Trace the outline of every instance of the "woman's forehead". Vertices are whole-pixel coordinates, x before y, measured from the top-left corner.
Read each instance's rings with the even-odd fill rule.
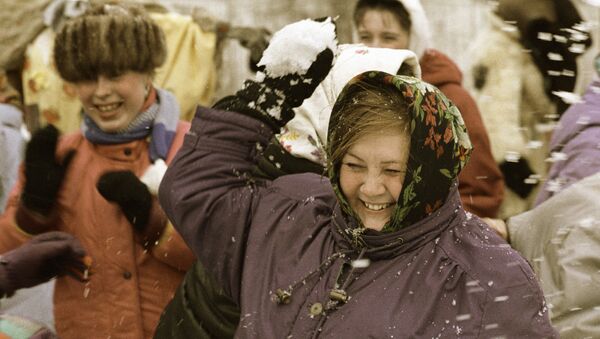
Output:
[[[407,33],[404,29],[396,16],[391,11],[384,9],[368,9],[364,14],[361,20],[358,25],[358,29],[365,29],[367,25],[372,26],[376,25],[385,30],[396,32],[402,32]]]

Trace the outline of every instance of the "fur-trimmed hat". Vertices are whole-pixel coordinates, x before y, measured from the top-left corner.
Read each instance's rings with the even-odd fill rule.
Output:
[[[54,48],[54,58],[57,69],[61,77],[66,80],[72,82],[97,79],[98,75],[114,76],[119,75],[127,71],[134,71],[151,75],[165,61],[167,52],[164,34],[160,27],[146,15],[142,7],[131,4],[116,4],[112,2],[93,3],[84,14],[69,21],[57,32]]]

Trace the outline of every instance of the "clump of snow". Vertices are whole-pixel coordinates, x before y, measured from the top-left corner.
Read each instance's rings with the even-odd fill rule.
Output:
[[[553,163],[556,162],[565,161],[568,159],[568,155],[566,153],[560,152],[551,152],[550,157],[545,160],[547,162]]]
[[[507,152],[506,152],[504,160],[508,162],[518,162],[521,157],[521,155],[519,152],[509,151]]]
[[[309,19],[304,20],[287,25],[275,33],[257,66],[265,66],[265,71],[268,76],[275,78],[292,73],[304,75],[315,60],[318,54],[328,48],[332,50],[336,55],[337,47],[337,40],[335,32],[335,26],[331,18],[328,17],[325,21],[319,22]]]
[[[582,103],[583,101],[580,95],[579,95],[575,93],[563,91],[553,91],[552,93],[557,96],[561,98],[565,103],[570,104]]]
[[[157,159],[155,163],[148,167],[146,171],[140,179],[148,188],[152,195],[158,195],[158,189],[164,175],[167,169],[167,164],[161,159]]]
[[[367,258],[362,258],[364,259],[360,259],[351,261],[351,266],[355,268],[366,268],[370,266],[370,260]]]

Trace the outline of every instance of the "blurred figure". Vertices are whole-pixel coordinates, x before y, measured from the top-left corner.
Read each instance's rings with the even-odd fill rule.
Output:
[[[17,289],[32,287],[45,282],[56,276],[63,276],[68,275],[81,282],[87,281],[89,264],[85,257],[85,252],[79,241],[71,235],[63,232],[54,231],[35,236],[21,246],[0,256],[0,297],[11,296]],[[57,337],[52,332],[41,324],[23,317],[19,317],[9,314],[0,314],[0,338],[35,338],[40,339]]]
[[[497,232],[510,242],[512,246],[528,259],[538,277],[547,300],[552,323],[559,331],[562,338],[600,338],[600,312],[597,307],[600,303],[597,278],[600,265],[600,205],[597,200],[600,195],[600,97],[600,84],[597,77],[590,85],[581,102],[572,105],[561,117],[550,144],[552,164],[548,178],[538,196],[535,207],[531,210],[508,219],[508,227],[500,220],[486,220]],[[600,75],[600,54],[595,59],[596,70]]]
[[[0,38],[3,47],[0,51],[0,68],[9,71],[23,95],[25,122],[30,130],[34,131],[49,123],[54,125],[62,132],[73,132],[80,127],[83,117],[80,113],[81,105],[71,85],[61,80],[52,63],[52,49],[54,36],[65,21],[82,14],[90,3],[101,2],[106,0],[36,0],[24,1],[0,0],[3,11],[0,15]],[[189,13],[180,13],[173,9],[171,1],[165,0],[138,1],[134,0],[113,0],[120,3],[138,3],[146,8],[151,18],[164,30],[168,51],[166,61],[156,72],[155,83],[173,93],[179,102],[182,120],[191,120],[197,104],[208,105],[212,104],[215,91],[218,85],[218,73],[224,42],[229,39],[239,41],[242,46],[250,50],[250,64],[255,65],[268,42],[269,32],[260,27],[247,27],[217,20],[196,4]]]
[[[544,292],[552,324],[559,331],[561,339],[600,338],[600,291],[598,287],[600,260],[600,205],[598,201],[600,194],[600,173],[596,173],[581,180],[553,195],[531,210],[508,219],[508,234],[511,245],[530,262]]]
[[[535,205],[540,204],[561,190],[586,177],[600,171],[600,79],[596,78],[588,87],[580,102],[575,103],[563,114],[556,127],[549,145],[549,152],[552,163],[545,181],[537,197]],[[596,72],[600,76],[600,54],[595,57]]]
[[[490,13],[490,26],[479,34],[470,51],[471,61],[470,72],[473,92],[489,134],[494,158],[503,172],[506,184],[505,198],[498,216],[503,219],[522,212],[530,208],[537,192],[534,188],[546,172],[545,160],[548,140],[556,119],[566,106],[559,96],[573,90],[577,73],[575,58],[591,44],[588,34],[582,30],[581,19],[574,6],[567,0],[535,0],[531,1],[511,0],[500,0],[494,13]]]
[[[157,85],[173,93],[181,108],[181,120],[190,120],[198,103],[209,105],[212,101],[212,96],[216,88],[217,32],[205,30],[196,23],[190,15],[184,15],[170,11],[157,1],[149,1],[144,4],[152,20],[163,30],[168,51],[164,64],[157,68],[154,80]],[[72,84],[63,81],[52,63],[52,53],[54,37],[65,21],[81,15],[91,3],[101,3],[105,0],[80,1],[62,0],[49,1],[43,13],[46,27],[28,45],[23,55],[22,77],[24,102],[29,114],[32,131],[47,124],[54,124],[61,132],[68,133],[78,130],[83,121],[82,108]],[[114,3],[137,3],[129,0],[115,0]]]
[[[4,211],[10,190],[16,182],[18,174],[18,166],[22,159],[22,155],[25,143],[25,136],[22,132],[23,122],[20,95],[11,85],[5,72],[0,69],[0,171],[0,214]]]
[[[426,16],[419,0],[358,0],[354,13],[354,22],[358,41],[372,47],[403,49],[409,49],[415,52],[419,58],[423,80],[436,86],[459,108],[474,146],[473,156],[459,177],[459,191],[465,209],[481,217],[496,217],[503,198],[503,189],[504,185],[500,171],[492,156],[489,139],[477,106],[466,90],[461,85],[462,75],[457,65],[448,57],[439,51],[429,48],[430,32]]]
[[[181,145],[189,124],[179,120],[180,113],[176,98],[168,91],[155,87],[152,80],[156,70],[166,59],[166,45],[162,30],[138,5],[93,4],[82,14],[66,22],[57,33],[54,45],[54,62],[61,77],[71,84],[83,108],[84,122],[80,131],[59,138],[59,131],[50,124],[34,133],[26,148],[22,176],[11,193],[7,210],[0,220],[0,253],[13,249],[29,239],[33,235],[55,230],[65,231],[77,237],[94,261],[92,268],[95,273],[85,285],[63,278],[57,278],[54,295],[54,308],[56,331],[61,338],[125,337],[130,338],[147,338],[152,336],[160,314],[194,259],[193,255],[168,221],[156,198],[158,185],[169,163]]]

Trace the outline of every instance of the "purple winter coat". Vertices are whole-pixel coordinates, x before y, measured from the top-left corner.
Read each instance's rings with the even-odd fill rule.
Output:
[[[553,135],[549,148],[551,153],[563,154],[552,165],[549,171],[546,182],[540,191],[536,199],[536,206],[548,199],[557,192],[586,177],[600,171],[600,80],[596,80],[591,83],[583,97],[583,102],[574,104],[563,114]],[[557,158],[556,154],[553,158]]]
[[[455,186],[442,207],[418,223],[389,234],[368,230],[363,238],[370,244],[370,250],[358,254],[340,233],[348,227],[328,178],[311,173],[284,176],[272,181],[259,181],[249,175],[256,166],[257,149],[269,142],[273,132],[257,120],[237,113],[199,108],[183,146],[165,175],[160,191],[161,203],[176,227],[212,276],[241,308],[241,320],[236,333],[237,338],[410,338],[452,337],[555,338],[556,334],[549,321],[542,293],[527,262],[476,217],[464,212]],[[331,300],[342,300],[336,292],[341,281],[346,281],[347,301],[336,304]],[[371,259],[369,266],[347,269],[356,257]],[[278,291],[287,290],[291,295],[283,295]]]

